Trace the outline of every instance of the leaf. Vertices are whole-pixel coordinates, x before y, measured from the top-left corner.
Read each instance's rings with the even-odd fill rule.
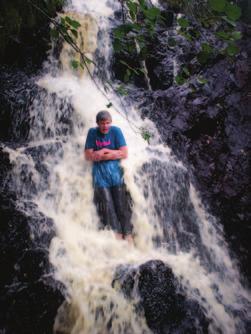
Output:
[[[70,26],[72,21],[72,20],[69,16],[65,16],[64,19],[64,21],[68,23]]]
[[[209,4],[211,8],[215,11],[219,12],[223,12],[226,5],[226,0],[209,0]]]
[[[137,8],[138,8],[137,4],[132,1],[127,1],[127,6],[129,10],[130,15],[132,20],[135,21],[137,14]]]
[[[220,31],[216,33],[216,36],[224,40],[229,40],[230,37],[229,34],[223,31]]]
[[[178,74],[175,78],[175,82],[179,85],[181,85],[185,83],[186,81],[186,79],[180,74]]]
[[[61,31],[65,34],[67,34],[67,30],[68,30],[67,26],[65,25],[66,24],[61,22],[60,27]]]
[[[139,31],[140,27],[138,24],[131,23],[127,23],[118,27],[113,30],[113,33],[116,38],[120,38],[124,37],[127,34],[132,31]]]
[[[110,102],[105,106],[108,108],[112,107],[112,103]]]
[[[75,60],[71,60],[70,63],[72,67],[74,70],[78,69],[79,65],[79,62],[78,61],[74,59]]]
[[[160,15],[160,10],[156,7],[152,7],[150,8],[149,8],[143,11],[145,16],[151,21],[153,21],[157,20],[157,19]]]
[[[199,84],[203,84],[203,85],[207,83],[209,81],[201,76],[199,76],[198,78],[197,76],[197,81]]]
[[[81,27],[81,25],[78,21],[74,20],[73,20],[71,24],[72,27],[76,29],[79,29],[77,28]]]
[[[228,18],[227,16],[222,16],[223,21],[224,20],[231,25],[231,26],[236,27],[236,23]]]
[[[120,95],[123,96],[128,95],[128,91],[125,89],[124,85],[120,85],[120,86],[116,88],[116,92]]]
[[[187,28],[189,26],[189,22],[186,18],[182,17],[180,18],[178,18],[177,21],[179,25],[183,28]]]
[[[146,8],[146,5],[145,0],[139,0],[139,2],[141,9],[142,10]]]
[[[226,47],[225,51],[227,54],[227,55],[231,56],[231,57],[236,55],[239,51],[239,50],[238,46],[232,43],[230,44],[229,44],[227,48]]]
[[[65,26],[65,18],[63,17],[61,17],[60,23]]]
[[[149,145],[150,143],[150,139],[152,136],[150,132],[143,128],[141,128],[141,135],[145,141],[146,140],[148,143]]]
[[[207,53],[211,53],[212,51],[212,47],[207,43],[202,43],[202,51],[203,51]]]
[[[113,43],[113,47],[116,54],[117,53],[123,50],[123,46],[120,40],[116,39],[115,39]]]
[[[121,29],[117,29],[119,28],[113,30],[113,34],[115,38],[120,39],[124,37],[125,35],[125,31]]]
[[[240,40],[242,37],[242,35],[240,31],[236,31],[232,32],[232,38],[235,40]]]
[[[71,32],[74,36],[76,39],[78,36],[78,31],[74,29],[69,30],[71,31]]]
[[[75,29],[78,29],[81,25],[78,21],[71,19],[68,15],[67,17],[66,15],[65,20],[69,25]]]
[[[228,3],[227,3],[224,12],[225,10],[225,12],[227,16],[230,20],[235,21],[239,19],[241,15],[241,8],[238,6],[234,4]]]

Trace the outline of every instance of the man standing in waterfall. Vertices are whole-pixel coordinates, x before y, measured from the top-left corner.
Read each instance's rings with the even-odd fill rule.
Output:
[[[112,117],[108,111],[100,111],[96,116],[97,127],[89,129],[85,145],[85,159],[93,162],[92,176],[93,174],[94,196],[94,201],[103,226],[111,228],[115,232],[117,239],[124,239],[133,244],[132,234],[130,198],[123,181],[123,171],[120,165],[120,159],[127,159],[128,153],[127,145],[122,132],[120,128],[111,125],[112,121]]]

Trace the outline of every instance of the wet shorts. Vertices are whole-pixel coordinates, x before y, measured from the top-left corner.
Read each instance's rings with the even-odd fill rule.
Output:
[[[131,197],[124,184],[123,185],[101,188],[94,188],[94,201],[96,205],[99,216],[103,227],[109,227],[118,233],[125,235],[131,234],[132,232],[131,215],[132,217],[132,201]]]

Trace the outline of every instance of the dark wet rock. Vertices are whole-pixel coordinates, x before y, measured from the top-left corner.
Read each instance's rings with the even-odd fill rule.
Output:
[[[1,47],[0,52],[0,63],[6,64],[10,66],[14,65],[20,68],[23,67],[30,73],[34,73],[34,68],[39,68],[43,61],[50,46],[50,30],[49,26],[50,24],[48,17],[54,17],[60,9],[61,11],[64,0],[55,0],[41,1],[37,0],[29,1],[22,1],[16,0],[8,1],[0,0],[0,24],[1,28],[0,33],[0,43]]]
[[[1,205],[0,210],[1,217],[0,232],[0,265],[1,269],[0,284],[0,307],[1,311],[0,320],[0,330],[7,334],[17,334],[52,333],[53,325],[57,310],[64,299],[63,295],[64,293],[63,287],[53,279],[53,269],[49,261],[48,250],[51,240],[55,234],[53,222],[39,212],[34,204],[26,202],[22,205],[17,193],[10,190],[6,181],[9,173],[13,167],[9,160],[9,155],[0,148],[0,169],[1,173],[0,188],[0,201]],[[17,199],[19,204],[19,208],[17,208]]]
[[[148,325],[155,334],[170,333],[207,333],[209,322],[205,315],[203,310],[197,302],[188,298],[180,282],[174,275],[171,269],[162,262],[157,261],[150,261],[142,265],[138,269],[118,268],[114,278],[113,285],[118,284],[126,297],[131,299],[135,293],[139,295],[138,313],[142,311],[146,318]]]
[[[23,285],[18,285],[18,283],[8,286],[9,290],[1,297],[1,308],[5,312],[1,312],[0,325],[4,333],[9,334],[14,334],[18,333],[23,334],[32,334],[36,333],[41,334],[53,333],[53,324],[57,309],[62,301],[63,299],[60,290],[56,288],[38,281]]]
[[[153,120],[161,134],[162,138],[173,150],[178,157],[183,160],[191,172],[195,185],[200,192],[205,205],[223,224],[226,237],[239,260],[241,272],[251,280],[250,261],[250,223],[250,163],[249,156],[251,147],[250,136],[251,74],[250,70],[251,44],[251,35],[247,28],[243,27],[244,40],[239,44],[241,51],[234,61],[230,59],[216,59],[215,63],[203,69],[203,77],[207,79],[207,83],[199,84],[192,76],[188,82],[181,86],[172,86],[168,88],[163,84],[163,90],[150,91],[143,99],[140,90],[134,96],[134,100],[138,101],[138,105],[143,115]]]
[[[0,243],[1,247],[0,265],[2,274],[1,273],[0,309],[1,307],[0,328],[7,333],[23,333],[27,334],[40,333],[52,333],[52,329],[57,310],[64,298],[61,286],[52,279],[52,268],[48,261],[48,245],[54,233],[52,223],[47,219],[46,225],[51,227],[51,233],[48,227],[47,232],[43,237],[43,241],[37,242],[38,236],[33,237],[33,233],[40,228],[41,220],[27,216],[22,212],[16,209],[15,201],[10,201],[10,196],[1,194],[0,200],[2,204],[1,211]],[[36,228],[30,228],[31,225]]]
[[[38,86],[37,81],[40,76],[40,72],[33,73],[33,76],[29,76],[26,72],[19,70],[2,66],[0,69],[0,84],[1,88],[0,95],[0,141],[7,142],[13,142],[20,145],[24,143],[28,140],[30,131],[33,127],[35,119],[30,110],[34,102],[36,105],[36,124],[40,123],[41,128],[43,131],[43,139],[53,138],[61,136],[66,136],[72,133],[73,129],[73,121],[72,119],[73,109],[71,105],[71,101],[67,98],[63,99],[56,96],[56,94],[51,94]],[[53,101],[60,108],[60,113],[55,115],[56,129],[51,129],[46,127],[44,119],[44,111],[46,108],[46,103],[48,99]],[[39,138],[39,131],[38,133],[38,140]]]
[[[27,76],[24,72],[17,72],[10,70],[5,67],[1,67],[0,82],[1,89],[0,96],[0,141],[19,141],[27,139],[30,127],[30,117],[28,113],[28,109],[33,99],[37,92],[34,88],[34,81]],[[31,95],[32,90],[35,94]]]

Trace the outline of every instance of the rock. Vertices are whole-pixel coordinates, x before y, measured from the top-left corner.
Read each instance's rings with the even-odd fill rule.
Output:
[[[39,68],[43,61],[49,48],[50,34],[48,15],[50,17],[54,17],[58,11],[62,9],[63,1],[57,0],[42,1],[37,0],[22,2],[15,0],[10,1],[0,1],[0,20],[1,24],[0,37],[0,42],[1,46],[0,53],[0,64],[17,65],[21,68],[26,68],[30,73],[34,72],[34,68]]]
[[[239,260],[240,271],[251,282],[250,256],[251,252],[250,245],[247,241],[250,236],[250,204],[248,197],[250,181],[248,155],[251,149],[250,136],[250,79],[250,68],[248,59],[251,55],[251,39],[244,29],[244,37],[239,46],[241,51],[234,62],[221,58],[208,66],[203,68],[201,74],[208,82],[200,86],[192,76],[186,84],[178,87],[172,86],[166,87],[165,83],[161,88],[153,92],[149,92],[146,96],[140,91],[134,93],[133,98],[138,104],[143,116],[149,117],[156,125],[164,142],[170,146],[174,152],[186,165],[194,176],[194,182],[202,197],[203,201],[212,213],[218,217],[224,227],[226,237]],[[188,89],[189,85],[193,85],[193,89]],[[162,56],[158,59],[162,63]],[[164,64],[162,73],[165,73]]]
[[[52,333],[53,324],[58,308],[64,299],[64,288],[52,278],[53,269],[50,264],[48,250],[50,242],[55,234],[54,227],[52,221],[38,212],[34,205],[29,205],[29,210],[33,212],[32,216],[27,215],[22,211],[18,210],[16,206],[16,193],[10,191],[5,183],[8,173],[12,167],[8,158],[8,154],[0,149],[0,165],[2,178],[0,182],[0,199],[1,205],[0,212],[1,216],[0,235],[0,264],[2,273],[0,279],[0,307],[1,311],[0,322],[0,330],[7,334],[18,333],[22,334],[47,333]],[[41,228],[46,224],[46,229]]]
[[[157,260],[144,263],[137,269],[124,268],[120,267],[114,277],[113,285],[119,284],[121,289],[127,298],[133,298],[135,293],[139,296],[138,311],[142,310],[146,318],[148,325],[153,332],[158,334],[171,333],[196,333],[200,332],[207,333],[209,322],[200,306],[196,302],[189,299],[186,295],[178,280],[174,275],[171,269],[162,262]]]

